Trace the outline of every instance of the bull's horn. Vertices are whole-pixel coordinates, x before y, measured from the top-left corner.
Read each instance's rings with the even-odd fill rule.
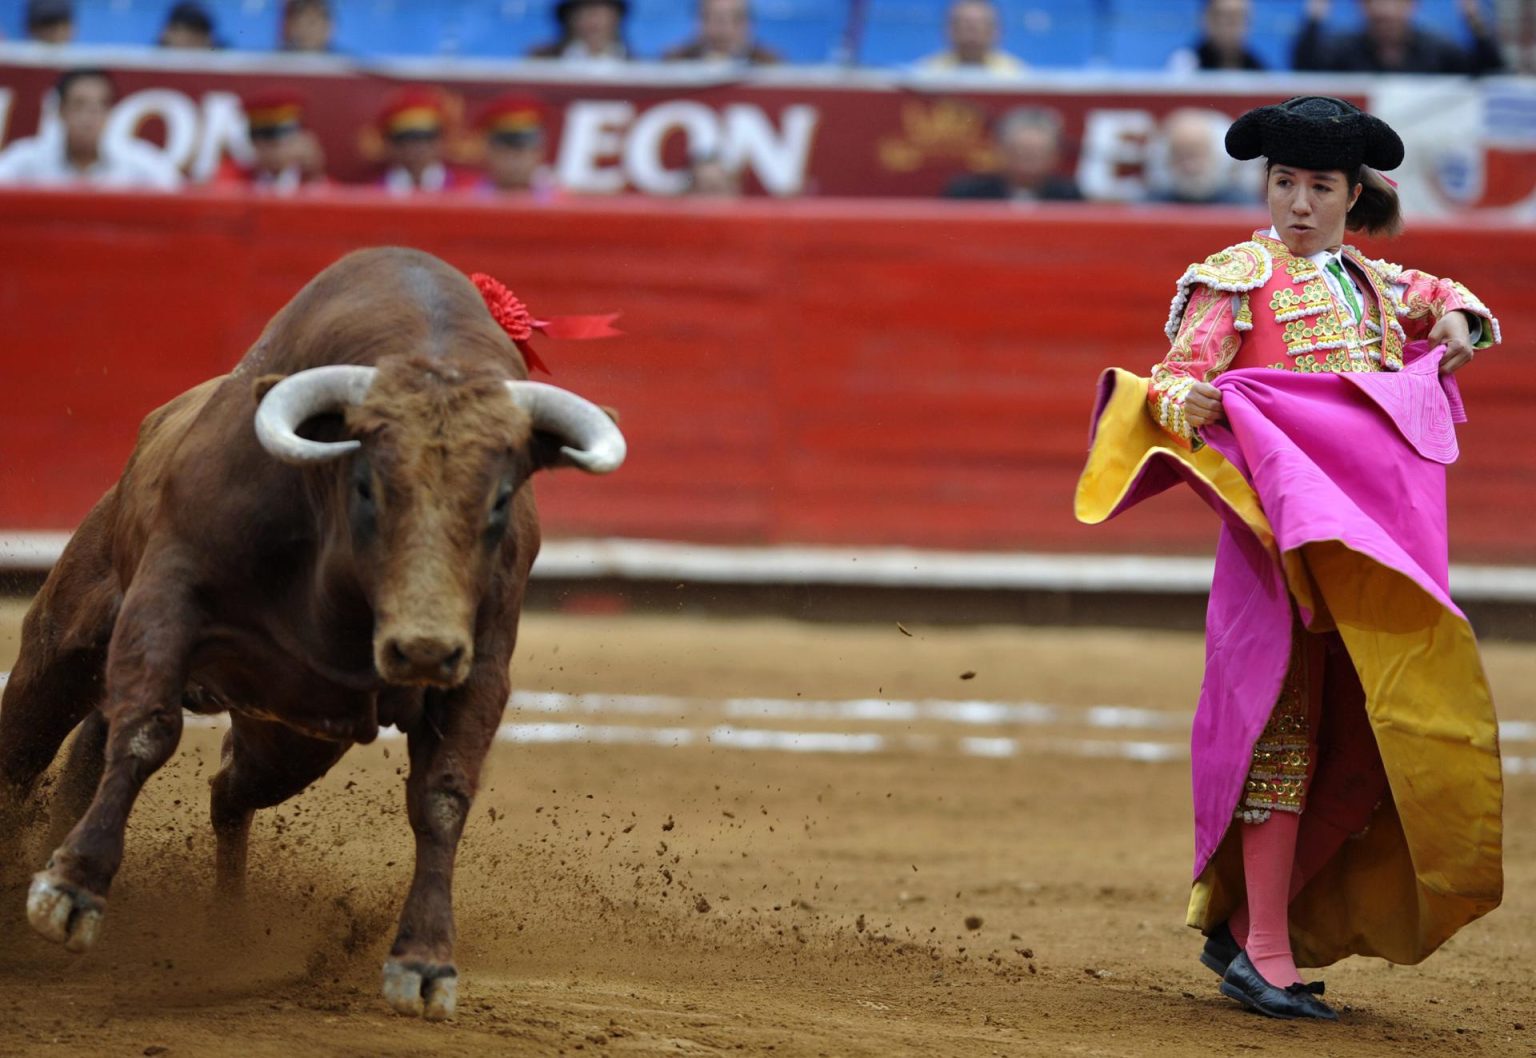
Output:
[[[623,435],[608,414],[591,402],[571,392],[549,384],[525,381],[508,381],[506,385],[513,400],[530,415],[535,428],[558,436],[567,443],[561,450],[563,456],[572,464],[590,473],[608,473],[618,468],[625,459],[627,448]]]
[[[376,374],[376,368],[351,365],[331,365],[300,371],[283,379],[270,389],[259,403],[255,417],[255,429],[262,447],[277,459],[291,464],[308,464],[336,459],[360,447],[360,441],[318,442],[298,436],[297,429],[302,423],[316,415],[361,403]]]

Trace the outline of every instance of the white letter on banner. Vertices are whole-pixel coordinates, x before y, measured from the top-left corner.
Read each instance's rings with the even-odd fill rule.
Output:
[[[1146,110],[1092,110],[1086,117],[1077,177],[1078,185],[1086,198],[1104,200],[1135,200],[1143,197],[1145,190],[1144,168],[1147,158],[1149,140],[1155,130],[1154,117]],[[1136,170],[1136,175],[1119,175],[1117,171],[1128,167]]]
[[[587,193],[615,193],[624,190],[625,176],[617,166],[599,166],[600,160],[619,156],[624,151],[620,133],[634,117],[635,108],[632,103],[620,101],[576,101],[567,109],[561,140],[557,167],[560,185],[570,190]]]
[[[103,133],[103,138],[120,142],[131,141],[137,137],[137,130],[151,117],[160,117],[164,123],[166,132],[165,145],[160,149],[167,160],[180,169],[190,161],[196,144],[199,119],[196,105],[183,93],[171,89],[153,88],[140,91],[122,100],[112,111]],[[158,149],[147,140],[140,140],[138,145],[151,150]]]
[[[201,131],[188,175],[193,182],[206,182],[217,172],[221,156],[226,152],[238,163],[247,165],[253,163],[254,155],[249,138],[247,120],[239,97],[230,92],[209,92],[203,96]]]
[[[765,190],[772,195],[793,195],[803,191],[813,135],[819,120],[819,113],[813,105],[799,104],[786,107],[782,119],[783,133],[777,137],[768,116],[754,104],[733,104],[725,108],[722,162],[727,168],[739,170],[748,163]]]
[[[688,169],[670,170],[665,167],[662,155],[668,136],[675,130],[683,130],[687,155],[712,155],[720,148],[719,118],[710,107],[697,102],[682,100],[663,103],[648,110],[636,120],[629,136],[624,155],[624,168],[632,184],[638,189],[652,194],[677,195],[687,192],[690,180]]]

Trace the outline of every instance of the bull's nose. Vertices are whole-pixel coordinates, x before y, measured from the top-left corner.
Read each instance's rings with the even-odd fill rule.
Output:
[[[391,637],[382,644],[383,675],[390,679],[439,683],[456,683],[460,675],[459,670],[467,652],[467,644],[458,639],[425,635]]]

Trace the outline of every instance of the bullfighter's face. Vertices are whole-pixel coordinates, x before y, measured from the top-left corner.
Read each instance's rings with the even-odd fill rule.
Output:
[[[1267,180],[1267,199],[1275,229],[1292,254],[1305,257],[1339,246],[1344,236],[1348,211],[1359,196],[1361,185],[1351,186],[1343,170],[1310,170],[1276,164],[1270,167]]]

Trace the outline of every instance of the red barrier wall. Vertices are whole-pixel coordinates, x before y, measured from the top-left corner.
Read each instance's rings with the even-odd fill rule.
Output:
[[[1106,528],[1080,528],[1070,512],[1096,374],[1112,363],[1144,371],[1166,350],[1161,334],[1174,279],[1187,262],[1243,237],[1262,219],[1249,211],[1146,211],[1066,206],[1025,211],[985,205],[608,201],[522,209],[473,202],[400,204],[365,194],[301,201],[219,197],[65,196],[17,192],[0,195],[0,529],[71,527],[118,474],[142,415],[186,386],[229,368],[275,310],[316,271],[352,248],[388,243],[413,245],[502,278],[543,315],[623,310],[624,339],[540,345],[557,382],[622,411],[632,459],[613,479],[554,474],[538,485],[549,532],[727,542],[796,542],[1029,550],[1206,552],[1215,527],[1187,496],[1169,496]],[[1451,471],[1455,559],[1536,562],[1533,519],[1536,308],[1527,291],[1536,233],[1485,226],[1422,227],[1385,249],[1392,258],[1465,281],[1499,312],[1509,342],[1463,375],[1472,422],[1463,429],[1463,461]]]

